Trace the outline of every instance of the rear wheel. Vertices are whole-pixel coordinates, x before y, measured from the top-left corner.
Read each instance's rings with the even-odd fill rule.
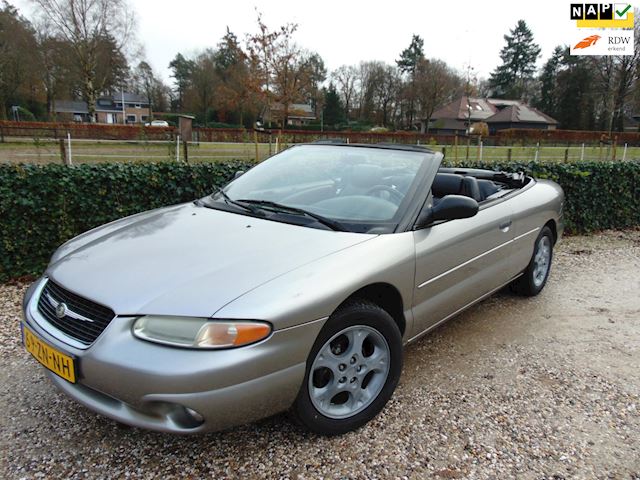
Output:
[[[379,307],[367,301],[358,301],[341,308],[332,315],[319,335],[309,355],[304,381],[293,408],[295,414],[303,425],[314,432],[326,435],[341,434],[358,428],[373,418],[385,405],[395,389],[400,376],[402,365],[402,344],[400,332],[397,325],[388,313]]]
[[[540,233],[536,241],[533,255],[529,264],[521,277],[515,280],[512,285],[513,290],[521,295],[530,296],[535,296],[543,289],[547,281],[550,272],[553,255],[553,235],[549,227],[545,226]]]

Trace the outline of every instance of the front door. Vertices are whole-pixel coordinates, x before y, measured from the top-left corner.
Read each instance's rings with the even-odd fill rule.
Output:
[[[416,255],[416,276],[414,294],[414,330],[412,337],[453,315],[484,295],[500,287],[510,278],[509,265],[512,249],[513,230],[511,226],[511,209],[507,201],[482,208],[474,217],[449,221],[419,230],[414,232]]]

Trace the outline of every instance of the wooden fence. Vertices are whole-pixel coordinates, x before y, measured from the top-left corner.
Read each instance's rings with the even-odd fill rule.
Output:
[[[456,143],[463,144],[478,142],[476,137],[410,132],[370,132],[285,130],[281,132],[277,130],[254,132],[246,129],[212,128],[193,128],[193,141],[213,142],[248,143],[257,141],[261,143],[269,143],[277,137],[279,142],[288,144],[312,142],[318,140],[338,139],[352,143],[398,143],[432,145],[452,144]],[[141,125],[117,125],[95,124],[0,121],[0,142],[4,142],[6,138],[25,137],[33,139],[53,139],[66,138],[68,134],[77,139],[112,140],[137,140],[141,141],[174,140],[179,133],[175,127],[145,127]],[[561,130],[507,129],[482,139],[485,146],[530,146],[538,144],[561,146],[579,145],[584,143],[593,145],[598,144],[606,145],[615,143],[619,145],[640,146],[640,132],[618,132],[584,131]]]

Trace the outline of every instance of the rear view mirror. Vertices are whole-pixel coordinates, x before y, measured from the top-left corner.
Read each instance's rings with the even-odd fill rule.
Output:
[[[430,209],[425,209],[418,219],[416,226],[418,228],[423,228],[436,221],[468,218],[477,214],[479,206],[477,201],[469,197],[458,195],[445,195],[435,206]]]

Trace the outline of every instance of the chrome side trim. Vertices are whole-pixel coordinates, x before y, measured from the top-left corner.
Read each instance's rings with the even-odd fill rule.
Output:
[[[541,228],[537,227],[510,240],[491,249],[456,266],[451,269],[444,272],[420,284],[417,288],[419,289],[451,273],[481,258],[526,236],[532,233],[536,232]]]
[[[515,242],[524,237],[540,230],[540,227],[537,227],[516,237],[511,241]]]
[[[453,317],[460,313],[464,310],[481,301],[488,297],[521,276],[524,273],[520,273],[499,286],[469,303],[452,313],[437,322],[408,340],[405,344],[406,345],[416,340],[429,332]]]

